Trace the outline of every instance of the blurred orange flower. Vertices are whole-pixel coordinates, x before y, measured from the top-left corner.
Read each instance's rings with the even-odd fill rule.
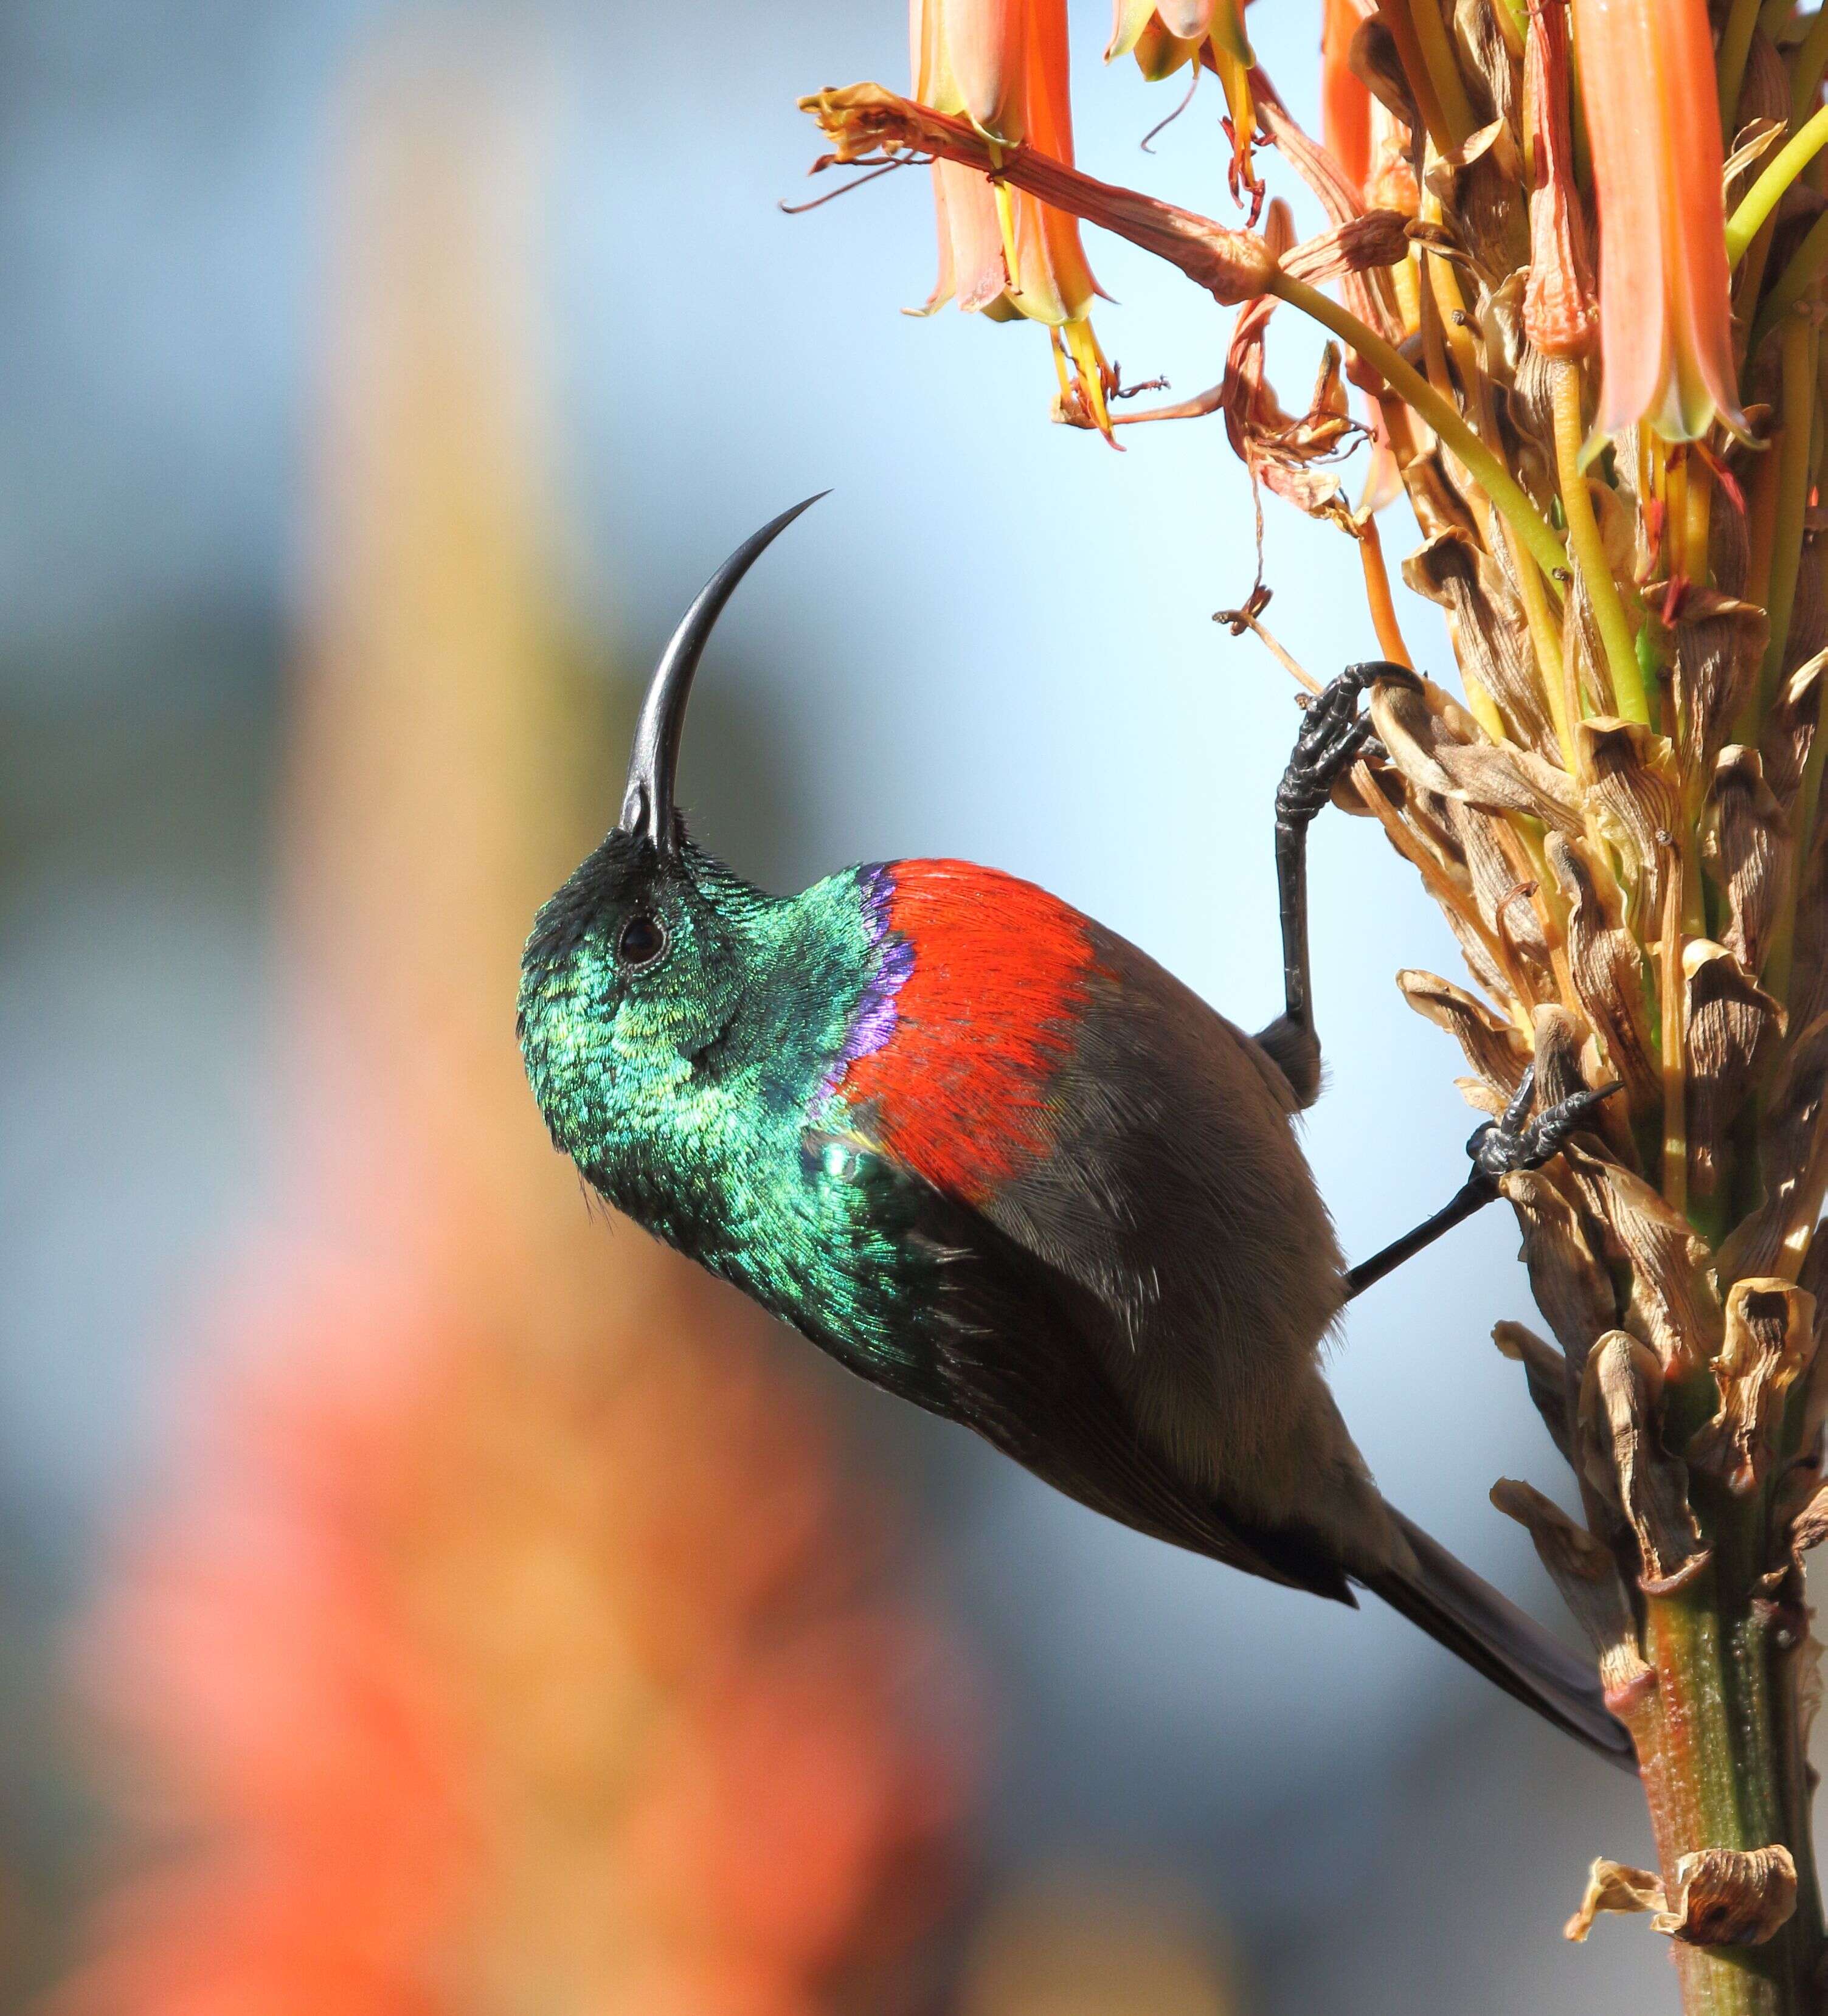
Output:
[[[1723,150],[1711,31],[1706,0],[1573,0],[1575,56],[1590,139],[1599,222],[1600,326],[1603,376],[1599,430],[1613,434],[1644,420],[1668,440],[1700,438],[1716,419],[1743,431],[1732,353],[1722,187]]]
[[[1062,397],[1078,404],[1109,438],[1108,399],[1116,384],[1091,326],[1090,307],[1099,291],[1083,252],[1077,220],[954,162],[936,161],[932,169],[939,240],[939,273],[925,312],[955,297],[961,308],[1004,319],[1025,316],[1050,328],[1060,369]],[[1069,164],[1074,161],[1065,0],[911,0],[910,23],[915,99],[936,110],[967,117],[993,143],[1027,145]]]
[[[61,2016],[486,2016],[516,2007],[646,2016],[817,2016],[855,1996],[896,2011],[913,1946],[943,1906],[968,1771],[945,1647],[895,1596],[882,1509],[844,1478],[831,1428],[757,1312],[644,1235],[593,1219],[528,1100],[511,1034],[514,976],[528,917],[583,838],[609,774],[551,632],[532,421],[528,157],[545,107],[517,106],[499,48],[474,71],[406,40],[352,92],[320,470],[319,565],[296,711],[285,840],[283,1153],[292,1183],[279,1230],[207,1301],[211,1337],[175,1480],[117,1553],[88,1661],[103,1715],[120,1733],[141,1849],[94,1918],[88,1953],[53,2006]]]

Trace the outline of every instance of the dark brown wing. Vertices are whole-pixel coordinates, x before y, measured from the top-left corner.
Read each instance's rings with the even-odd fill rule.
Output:
[[[895,1382],[903,1396],[971,1428],[1037,1476],[1083,1504],[1134,1528],[1264,1578],[1348,1603],[1354,1600],[1337,1557],[1316,1535],[1296,1527],[1267,1531],[1195,1489],[1141,1429],[1129,1401],[1110,1375],[1100,1341],[1111,1320],[1095,1292],[1038,1255],[969,1206],[943,1194],[919,1175],[847,1136],[853,1180],[870,1187],[872,1222],[893,1225],[906,1271],[901,1285],[922,1284],[914,1314],[919,1373]],[[839,1340],[814,1333],[814,1339],[871,1378],[875,1370]]]

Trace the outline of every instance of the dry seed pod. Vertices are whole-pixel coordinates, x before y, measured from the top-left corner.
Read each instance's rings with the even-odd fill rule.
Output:
[[[1591,1865],[1587,1886],[1577,1911],[1563,1928],[1563,1936],[1570,1942],[1582,1942],[1588,1938],[1598,1917],[1603,1913],[1628,1914],[1664,1911],[1668,1905],[1661,1879],[1656,1873],[1601,1857]]]
[[[1810,1297],[1812,1312],[1810,1366],[1807,1374],[1802,1423],[1796,1440],[1797,1459],[1783,1481],[1784,1495],[1793,1503],[1813,1489],[1810,1476],[1828,1474],[1828,1453],[1823,1448],[1823,1424],[1828,1421],[1828,1244],[1819,1225],[1797,1275],[1797,1288]]]
[[[1468,1106],[1480,1114],[1495,1118],[1502,1114],[1509,1102],[1484,1079],[1462,1075],[1453,1079],[1454,1085]]]
[[[1415,132],[1422,124],[1410,84],[1390,32],[1382,21],[1374,17],[1362,22],[1354,32],[1347,53],[1348,68],[1400,124]]]
[[[1493,926],[1507,952],[1507,970],[1516,970],[1523,984],[1514,992],[1520,1002],[1554,997],[1559,989],[1554,956],[1560,942],[1540,898],[1540,885],[1534,878],[1513,879],[1496,903]],[[1520,876],[1520,867],[1512,868],[1513,877]]]
[[[1466,910],[1455,909],[1444,913],[1473,978],[1489,992],[1501,996],[1513,991],[1514,977],[1499,955],[1494,951]]]
[[[1424,177],[1428,188],[1440,201],[1443,221],[1454,233],[1482,284],[1494,287],[1527,261],[1529,251],[1527,219],[1522,196],[1522,159],[1520,140],[1512,125],[1502,118],[1491,120],[1460,144],[1431,159]]]
[[[1599,1655],[1603,1685],[1613,1699],[1650,1681],[1652,1673],[1639,1649],[1630,1601],[1610,1551],[1534,1488],[1519,1480],[1502,1479],[1491,1489],[1491,1500],[1498,1510],[1526,1528],[1542,1564]]]
[[[1425,541],[1451,535],[1473,545],[1478,535],[1476,520],[1462,492],[1456,488],[1440,446],[1438,437],[1412,417],[1408,426],[1417,450],[1403,466],[1403,481]],[[1392,401],[1384,405],[1386,416],[1395,412],[1412,416],[1412,409]],[[1464,671],[1468,661],[1455,656]]]
[[[1401,809],[1411,838],[1421,844],[1446,873],[1455,893],[1469,897],[1470,881],[1462,849],[1449,814],[1450,798],[1443,794],[1422,787],[1394,769],[1390,773],[1399,784],[1401,793]],[[1460,906],[1470,914],[1469,902]]]
[[[1647,728],[1612,717],[1583,721],[1577,732],[1582,747],[1589,801],[1596,808],[1599,827],[1620,855],[1628,895],[1627,923],[1640,938],[1650,939],[1660,935],[1665,882],[1672,862],[1668,838],[1682,821],[1672,746]]]
[[[1679,760],[1685,776],[1711,778],[1715,760],[1754,682],[1768,636],[1768,621],[1763,609],[1718,593],[1691,589],[1685,599],[1682,618],[1674,628],[1673,690],[1678,709]]]
[[[1823,1453],[1818,1423],[1805,1437],[1809,1454],[1792,1460],[1777,1475],[1772,1490],[1769,1525],[1772,1538],[1772,1564],[1761,1585],[1773,1601],[1783,1598],[1786,1582],[1790,1583],[1794,1600],[1801,1602],[1805,1585],[1791,1579],[1802,1575],[1801,1556],[1828,1533],[1828,1496],[1824,1496]],[[1820,1381],[1819,1359],[1812,1362],[1807,1374],[1806,1399],[1813,1401]]]
[[[1788,67],[1769,35],[1759,29],[1752,36],[1737,104],[1725,126],[1736,147],[1746,128],[1776,128],[1780,132],[1788,123],[1791,109],[1791,84]]]
[[[1783,1010],[1750,977],[1729,949],[1696,938],[1685,945],[1682,955],[1686,1003],[1684,1038],[1689,1183],[1697,1196],[1711,1197],[1718,1187],[1727,1150],[1729,1133],[1740,1116],[1747,1093],[1784,1025]]]
[[[1612,1082],[1588,1030],[1559,1001],[1538,1005],[1533,1012],[1537,1101],[1539,1109],[1557,1104],[1585,1090],[1599,1089]],[[1603,1139],[1615,1160],[1628,1167],[1635,1167],[1637,1154],[1622,1102],[1610,1099],[1588,1118],[1591,1131]]]
[[[1750,563],[1750,523],[1742,494],[1737,497],[1724,486],[1717,486],[1711,519],[1708,549],[1709,569],[1718,594],[1732,599],[1743,596]],[[1616,453],[1621,457],[1627,452],[1622,437]],[[1633,473],[1636,469],[1635,441],[1631,451]]]
[[[1674,1896],[1667,1896],[1661,1879],[1653,1873],[1600,1858],[1592,1864],[1582,1903],[1563,1930],[1570,1941],[1583,1941],[1601,1913],[1652,1913],[1652,1930],[1692,1945],[1714,1947],[1762,1945],[1786,1924],[1795,1910],[1797,1877],[1790,1849],[1779,1844],[1750,1852],[1710,1848],[1682,1856],[1676,1863]]]
[[[1777,798],[1765,781],[1765,765],[1758,753],[1738,744],[1729,744],[1718,758],[1703,836],[1703,851],[1725,897],[1729,917],[1722,939],[1750,975],[1758,974],[1789,866],[1789,827]]]
[[[1613,1072],[1624,1082],[1632,1112],[1653,1111],[1661,1100],[1661,1080],[1646,1019],[1640,956],[1631,937],[1608,909],[1585,852],[1563,836],[1552,832],[1546,838],[1545,852],[1568,906],[1567,941],[1570,972],[1577,996],[1604,1049]]]
[[[1613,1330],[1601,1338],[1588,1359],[1582,1380],[1579,1415],[1584,1473],[1604,1498],[1622,1510],[1636,1538],[1641,1562],[1639,1586],[1650,1595],[1670,1594],[1696,1576],[1711,1557],[1689,1505],[1686,1469],[1680,1460],[1664,1450],[1658,1435],[1663,1374],[1654,1352],[1624,1330]]]
[[[1509,392],[1529,344],[1523,320],[1523,300],[1527,275],[1521,271],[1509,275],[1499,286],[1482,294],[1477,306],[1486,375],[1495,385]],[[1515,427],[1523,427],[1514,400],[1506,400],[1504,410]]]
[[[1523,1366],[1529,1395],[1558,1451],[1572,1467],[1575,1465],[1571,1409],[1575,1394],[1565,1353],[1522,1323],[1501,1321],[1493,1327],[1493,1341],[1503,1355]]]
[[[1496,120],[1507,123],[1515,139],[1521,122],[1521,77],[1487,0],[1455,0],[1451,21],[1475,114],[1483,123]]]
[[[1763,777],[1777,804],[1788,809],[1801,777],[1819,719],[1825,668],[1828,668],[1828,652],[1818,652],[1787,676],[1774,700],[1762,733],[1760,747]]]
[[[1431,682],[1423,691],[1390,682],[1373,689],[1369,707],[1379,738],[1396,766],[1417,790],[1463,803],[1473,809],[1496,814],[1523,812],[1570,834],[1583,830],[1584,808],[1578,788],[1564,771],[1527,749],[1489,742],[1472,715]]]
[[[1419,970],[1406,969],[1398,973],[1396,982],[1410,1006],[1457,1039],[1472,1069],[1508,1096],[1516,1090],[1530,1061],[1530,1053],[1514,1024],[1500,1017],[1469,992],[1437,976]]]
[[[1438,743],[1433,754],[1458,795],[1472,808],[1490,813],[1520,812],[1541,820],[1545,825],[1571,835],[1580,833],[1584,822],[1579,789],[1564,770],[1531,751],[1512,745],[1495,745],[1482,741],[1469,745]]]
[[[1418,866],[1458,945],[1474,981],[1487,992],[1502,999],[1522,987],[1503,942],[1480,914],[1472,876],[1459,835],[1456,815],[1462,809],[1449,799],[1419,789],[1397,771],[1384,773],[1396,781],[1403,794],[1400,823],[1386,823],[1386,832],[1401,852]]]
[[[1502,843],[1509,831],[1498,822],[1466,806],[1456,797],[1440,801],[1448,824],[1466,863],[1473,903],[1487,932],[1500,947],[1520,956],[1502,964],[1509,994],[1523,1001],[1555,992],[1548,941],[1533,905],[1520,896],[1534,884],[1519,873],[1519,863]]]
[[[1584,581],[1576,574],[1566,605],[1570,614],[1563,621],[1564,641],[1571,635],[1576,678],[1581,699],[1580,711],[1584,717],[1603,719],[1616,716],[1617,701],[1595,610]]]
[[[1445,797],[1458,791],[1457,779],[1440,759],[1447,751],[1482,740],[1476,722],[1466,711],[1432,682],[1422,689],[1389,680],[1372,688],[1368,709],[1378,736],[1393,764],[1416,791]]]
[[[1524,340],[1518,347],[1513,370],[1513,386],[1505,405],[1505,414],[1516,433],[1518,471],[1536,494],[1552,493],[1559,485],[1554,441],[1553,365],[1534,344]],[[1520,272],[1491,297],[1494,302],[1505,301],[1513,289],[1516,312],[1521,316],[1526,275]],[[1515,570],[1507,569],[1507,577],[1515,585]]]
[[[1730,1281],[1746,1276],[1792,1275],[1799,1271],[1819,1203],[1807,1179],[1817,1155],[1824,1110],[1824,1079],[1828,1075],[1828,1013],[1823,1013],[1794,1039],[1768,1094],[1760,1135],[1760,1156],[1766,1193],[1764,1202],[1734,1229],[1721,1249],[1718,1262],[1721,1279]]]
[[[1797,1284],[1815,1298],[1815,1343],[1819,1352],[1824,1341],[1824,1330],[1828,1328],[1828,1220],[1816,1227],[1797,1274]]]
[[[1491,695],[1516,740],[1557,760],[1563,755],[1554,736],[1536,675],[1534,651],[1520,603],[1503,571],[1464,532],[1448,529],[1432,537],[1404,563],[1403,576],[1409,588],[1446,610],[1450,640],[1457,663]]]
[[[1758,1946],[1767,1942],[1789,1921],[1795,1909],[1797,1876],[1790,1849],[1778,1843],[1750,1852],[1711,1848],[1683,1855],[1676,1863],[1675,1892],[1665,1909],[1652,1917],[1652,1929],[1693,1945],[1712,1947]]]
[[[1593,1251],[1582,1215],[1550,1175],[1541,1171],[1514,1172],[1501,1179],[1500,1190],[1517,1212],[1523,1232],[1523,1250],[1534,1299],[1559,1341],[1577,1377],[1596,1340],[1616,1323],[1618,1311],[1611,1277]]]
[[[1788,996],[1793,1028],[1805,1029],[1828,1009],[1828,821],[1819,823],[1807,852],[1797,914],[1791,978]]]
[[[1684,1377],[1718,1348],[1723,1316],[1707,1270],[1712,1257],[1684,1218],[1642,1178],[1612,1163],[1599,1161],[1573,1141],[1564,1150],[1564,1160],[1588,1211],[1603,1224],[1617,1251],[1630,1264],[1631,1290],[1625,1324],[1653,1348],[1668,1377]]]
[[[1828,646],[1828,597],[1823,579],[1823,545],[1822,533],[1811,530],[1805,534],[1790,628],[1787,634],[1782,671],[1786,679],[1801,671]]]
[[[1797,1556],[1811,1550],[1828,1538],[1828,1483],[1819,1484],[1803,1506],[1790,1521],[1788,1537],[1790,1547]]]
[[[1807,1368],[1813,1353],[1813,1298],[1783,1280],[1753,1278],[1736,1283],[1727,1298],[1723,1344],[1712,1366],[1721,1395],[1719,1412],[1691,1438],[1686,1454],[1689,1463],[1722,1477],[1732,1492],[1743,1496],[1755,1489],[1769,1472],[1775,1455],[1773,1441],[1789,1392]]]
[[[1594,1088],[1581,1072],[1581,1057],[1585,1031],[1568,1012],[1559,1004],[1543,1004],[1533,1011],[1537,1100],[1544,1107],[1557,1104],[1584,1090]]]

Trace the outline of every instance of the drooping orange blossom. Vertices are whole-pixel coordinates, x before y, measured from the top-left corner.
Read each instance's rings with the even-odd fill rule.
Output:
[[[1599,228],[1600,337],[1603,370],[1598,430],[1614,434],[1644,419],[1668,440],[1700,439],[1716,419],[1743,432],[1732,351],[1722,188],[1723,147],[1713,42],[1706,0],[1571,0],[1581,96],[1590,141]]]
[[[1077,219],[958,164],[936,160],[932,170],[939,243],[939,272],[925,312],[955,298],[960,308],[1001,319],[1027,318],[1049,328],[1060,373],[1062,401],[1078,407],[1109,438],[1109,399],[1116,383],[1093,332],[1089,311],[1099,290],[1085,257]],[[998,147],[1027,145],[1069,164],[1073,157],[1065,0],[910,0],[910,42],[916,99],[939,111],[963,116]]]

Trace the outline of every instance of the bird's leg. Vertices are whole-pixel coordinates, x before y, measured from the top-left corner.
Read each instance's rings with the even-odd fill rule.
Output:
[[[1467,1180],[1448,1204],[1404,1237],[1347,1272],[1348,1298],[1356,1296],[1499,1195],[1499,1178],[1509,1172],[1536,1168],[1551,1159],[1604,1100],[1621,1088],[1616,1082],[1599,1089],[1579,1092],[1528,1118],[1534,1090],[1534,1067],[1530,1066],[1500,1119],[1484,1123],[1466,1143],[1474,1167]]]
[[[1334,782],[1371,740],[1372,723],[1356,713],[1359,694],[1381,679],[1393,679],[1420,686],[1413,671],[1391,662],[1377,661],[1349,666],[1308,704],[1298,738],[1276,794],[1275,844],[1285,979],[1285,1009],[1281,1017],[1257,1034],[1257,1042],[1277,1063],[1303,1108],[1312,1103],[1320,1085],[1320,1048],[1313,1021],[1307,920],[1306,863],[1308,826],[1328,801]]]

